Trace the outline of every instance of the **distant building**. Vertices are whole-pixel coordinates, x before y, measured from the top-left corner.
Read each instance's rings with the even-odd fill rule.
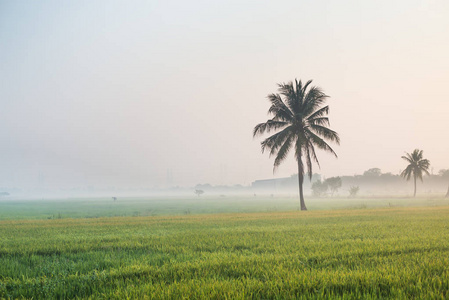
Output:
[[[269,192],[296,192],[298,188],[298,176],[299,175],[295,174],[289,177],[280,178],[268,179],[257,180],[252,183],[251,186],[254,190]],[[309,176],[305,176],[303,185],[304,189],[310,189],[312,183],[318,180],[321,180],[321,174],[313,174],[311,182],[308,177]]]
[[[252,183],[252,188],[257,189],[276,190],[282,187],[284,185],[282,184],[286,182],[290,179],[288,178],[278,178],[276,179],[271,179],[257,180]]]

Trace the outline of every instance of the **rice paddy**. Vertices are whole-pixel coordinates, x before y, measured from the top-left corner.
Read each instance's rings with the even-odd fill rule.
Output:
[[[421,298],[444,299],[449,296],[449,206],[431,207],[392,207],[365,209],[321,210],[304,212],[294,211],[271,211],[248,213],[236,213],[82,218],[20,219],[0,221],[0,298],[66,299],[75,298],[118,299],[296,299],[372,299],[391,298],[406,299]]]

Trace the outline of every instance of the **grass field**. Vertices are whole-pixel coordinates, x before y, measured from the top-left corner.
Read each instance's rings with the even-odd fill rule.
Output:
[[[181,215],[81,218],[82,214],[70,218],[62,212],[63,218],[49,219],[40,211],[35,212],[35,220],[29,215],[27,221],[17,213],[16,220],[0,220],[0,298],[87,298],[120,299],[133,298],[174,299],[187,298],[242,299],[328,298],[367,299],[393,298],[406,299],[420,298],[445,299],[449,297],[449,206],[421,207],[401,207],[390,205],[384,208],[356,209],[358,204],[350,209],[320,210],[304,212],[294,211],[269,211],[254,213],[200,214]]]
[[[19,199],[0,199],[0,220],[37,219],[88,218],[130,216],[165,216],[199,214],[236,213],[290,211],[299,210],[299,203],[298,196],[282,196],[278,197],[260,196],[232,196],[224,197],[207,195],[199,197],[194,196],[190,197],[120,197],[116,202],[109,198],[76,198],[54,199],[25,200]],[[426,197],[410,198],[398,197],[368,198],[306,198],[306,204],[310,210],[363,209],[390,207],[444,206],[449,204],[449,200],[444,198],[430,195]]]

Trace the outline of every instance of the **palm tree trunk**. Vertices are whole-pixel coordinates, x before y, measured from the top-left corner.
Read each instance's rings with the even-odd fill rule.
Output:
[[[416,197],[416,174],[414,177],[414,197]]]
[[[300,207],[302,211],[306,211],[307,209],[306,205],[305,204],[303,192],[303,191],[304,171],[301,159],[301,157],[299,157],[298,160],[298,175],[299,191],[300,203]]]

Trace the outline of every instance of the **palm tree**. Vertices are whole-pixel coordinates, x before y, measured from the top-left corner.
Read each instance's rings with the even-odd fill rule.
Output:
[[[416,182],[418,177],[423,182],[423,173],[430,175],[428,170],[430,166],[430,161],[426,159],[423,159],[423,150],[415,149],[411,154],[406,152],[406,156],[402,156],[402,159],[406,160],[409,164],[404,171],[401,172],[401,176],[408,181],[413,174],[414,182],[414,197],[416,197]]]
[[[340,140],[337,133],[328,128],[330,124],[327,116],[329,111],[329,106],[322,106],[328,97],[319,87],[313,86],[309,87],[312,81],[307,81],[303,86],[302,82],[295,79],[295,83],[291,82],[287,83],[278,84],[278,88],[279,94],[271,94],[267,97],[271,104],[268,113],[274,116],[265,122],[257,125],[253,131],[253,137],[274,131],[278,131],[261,142],[262,152],[269,150],[270,156],[276,155],[273,171],[285,160],[290,150],[294,147],[296,162],[297,160],[300,204],[301,210],[307,210],[304,200],[303,191],[303,185],[305,169],[304,162],[307,166],[307,170],[310,180],[312,177],[312,160],[319,164],[315,150],[315,147],[331,153],[337,157],[335,151],[328,145],[327,140],[340,144]]]

